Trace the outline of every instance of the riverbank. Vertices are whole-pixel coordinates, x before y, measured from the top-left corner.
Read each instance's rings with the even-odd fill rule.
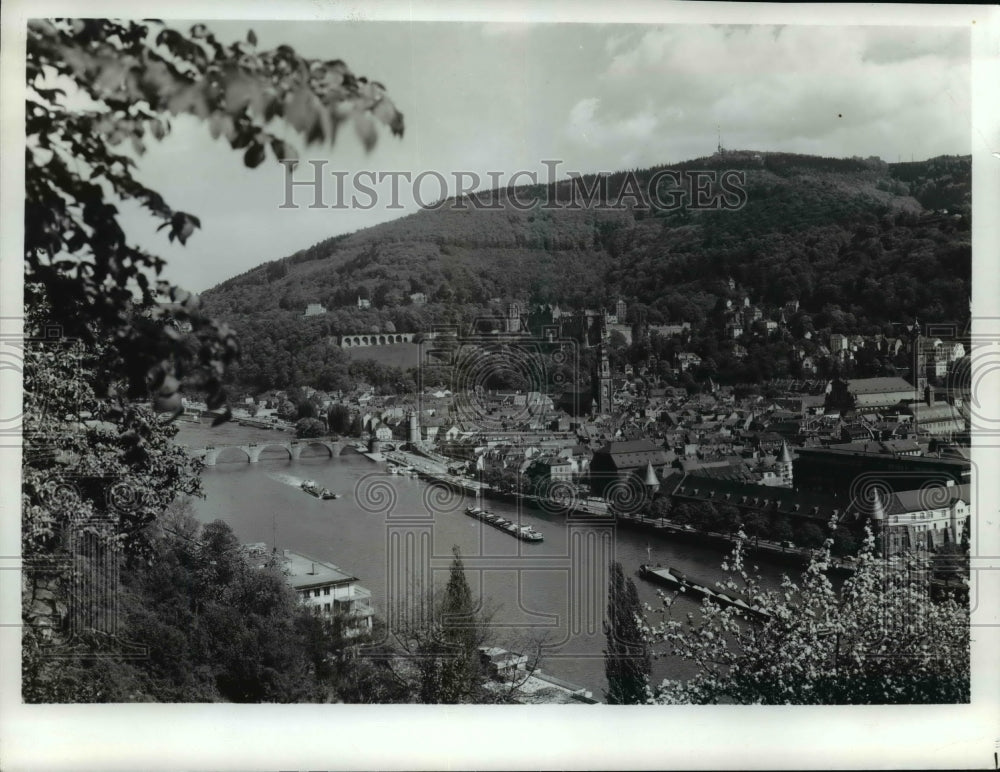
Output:
[[[384,454],[387,461],[403,466],[412,466],[424,478],[474,496],[523,505],[550,513],[561,512],[567,515],[582,515],[603,518],[611,517],[606,502],[591,499],[568,506],[564,502],[552,500],[543,501],[538,496],[501,491],[477,480],[449,473],[443,463],[407,451],[395,450]],[[617,525],[633,530],[654,532],[673,540],[695,543],[729,553],[738,541],[735,535],[701,531],[662,519],[653,519],[635,515],[619,513],[613,516]],[[778,564],[805,567],[812,557],[814,550],[791,546],[763,539],[746,539],[746,554]],[[850,562],[834,559],[831,563],[831,569],[843,574],[854,573],[854,568]]]

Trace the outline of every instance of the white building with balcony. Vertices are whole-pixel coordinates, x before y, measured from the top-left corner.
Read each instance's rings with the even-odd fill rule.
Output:
[[[932,550],[948,543],[960,543],[972,514],[972,510],[969,484],[956,485],[949,480],[947,485],[893,493],[886,501],[877,496],[873,516],[882,526],[885,554],[892,555],[910,550]]]
[[[335,615],[342,615],[347,621],[347,636],[354,636],[371,632],[374,613],[371,591],[360,585],[358,579],[345,573],[333,564],[285,549],[282,558],[282,566],[288,582],[298,595],[301,602],[316,614],[331,618]]]

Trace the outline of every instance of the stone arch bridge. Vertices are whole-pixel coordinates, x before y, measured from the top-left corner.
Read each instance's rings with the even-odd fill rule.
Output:
[[[412,343],[416,337],[423,336],[423,340],[431,340],[438,336],[436,332],[426,332],[422,333],[363,333],[344,335],[337,337],[338,345],[342,348],[352,348],[387,345],[402,343]]]
[[[342,440],[338,441],[319,439],[305,439],[303,440],[282,442],[272,441],[234,445],[209,446],[202,448],[193,448],[190,452],[197,457],[201,458],[206,466],[215,466],[221,454],[227,451],[238,451],[244,455],[248,463],[258,463],[265,451],[281,450],[287,453],[290,460],[298,460],[306,448],[319,447],[325,449],[331,458],[339,455],[347,447],[351,447],[351,443]]]

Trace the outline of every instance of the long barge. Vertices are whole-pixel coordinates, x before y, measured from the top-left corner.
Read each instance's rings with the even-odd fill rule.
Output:
[[[475,506],[466,507],[465,514],[497,529],[510,534],[523,541],[532,542],[540,542],[544,540],[544,536],[532,527],[518,524]]]
[[[751,606],[746,599],[736,595],[730,595],[711,588],[707,583],[686,576],[682,573],[668,567],[653,567],[643,563],[640,567],[640,575],[646,579],[664,585],[681,592],[690,597],[697,598],[705,598],[722,606],[730,606],[738,608],[757,618],[765,618],[770,615],[758,606]]]

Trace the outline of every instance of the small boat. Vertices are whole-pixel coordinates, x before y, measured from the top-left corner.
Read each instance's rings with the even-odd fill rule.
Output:
[[[313,480],[306,480],[301,483],[300,487],[306,492],[315,497],[324,500],[340,499],[341,494],[331,491],[327,488],[318,486]]]

